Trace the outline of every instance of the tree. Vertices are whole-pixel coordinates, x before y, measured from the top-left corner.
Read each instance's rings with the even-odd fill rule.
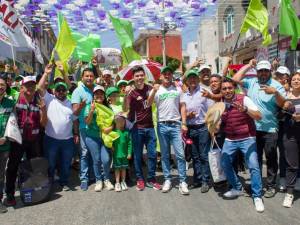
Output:
[[[167,56],[166,55],[166,60],[167,66],[168,66],[174,71],[175,71],[179,68],[181,64],[180,60],[178,60],[178,59]],[[157,62],[159,62],[161,64],[163,64],[163,57],[161,56],[156,56],[150,59]]]

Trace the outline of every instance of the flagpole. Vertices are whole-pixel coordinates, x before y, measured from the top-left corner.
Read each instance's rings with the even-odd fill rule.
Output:
[[[237,48],[238,42],[240,38],[241,33],[239,33],[238,37],[235,44],[232,54],[232,58],[233,57]]]
[[[279,45],[280,35],[279,30],[279,26],[278,24],[278,29],[277,42],[277,59],[279,56]]]
[[[9,45],[11,46],[11,50],[13,62],[13,65],[16,66],[15,61],[15,57],[14,52],[13,45]]]

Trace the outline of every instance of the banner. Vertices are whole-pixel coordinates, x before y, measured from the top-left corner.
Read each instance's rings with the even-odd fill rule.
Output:
[[[100,65],[113,66],[120,66],[122,63],[121,53],[120,50],[112,48],[94,48],[93,50],[94,56],[96,56],[97,61]]]
[[[33,37],[33,36],[29,29],[25,24],[18,16],[16,11],[13,6],[14,2],[13,0],[1,0],[0,7],[0,40],[10,45],[17,47],[25,47],[29,48],[34,51],[36,59],[42,64],[44,64],[43,58],[41,54],[40,49]]]

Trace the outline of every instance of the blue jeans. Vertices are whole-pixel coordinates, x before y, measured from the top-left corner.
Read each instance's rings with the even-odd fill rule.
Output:
[[[44,149],[45,149],[49,165],[49,170],[48,168],[49,176],[49,177],[54,178],[56,166],[56,163],[59,156],[60,160],[60,177],[59,181],[60,185],[66,185],[68,184],[68,180],[70,176],[72,158],[74,153],[74,142],[73,138],[67,139],[68,140],[63,140],[55,139],[46,135],[44,137]]]
[[[161,148],[161,153],[162,167],[165,180],[171,180],[170,163],[170,151],[171,151],[170,147],[172,143],[172,147],[173,146],[176,158],[179,176],[179,181],[181,182],[185,182],[186,178],[186,164],[183,147],[181,135],[181,126],[180,122],[176,123],[168,124],[166,124],[159,122],[157,128],[159,140]]]
[[[204,124],[204,126],[199,128],[193,129],[195,128],[189,128],[188,136],[193,140],[192,149],[192,153],[194,176],[194,183],[198,183],[199,184],[204,183],[208,183],[210,179],[210,171],[208,157],[208,153],[210,149],[211,142],[210,141],[210,136],[208,132],[207,128]]]
[[[251,179],[252,198],[261,197],[262,187],[262,181],[260,169],[258,161],[257,153],[256,138],[249,138],[244,140],[238,141],[230,141],[226,140],[223,146],[222,153],[221,163],[225,173],[228,181],[234,189],[238,190],[242,190],[242,185],[232,165],[236,153],[239,149],[243,153],[247,165],[250,171]]]
[[[137,180],[141,179],[144,180],[144,178],[142,168],[142,162],[144,144],[146,146],[148,159],[148,171],[147,180],[151,180],[155,179],[156,165],[157,161],[156,148],[156,137],[154,128],[144,128],[142,129],[133,129],[132,132],[132,139],[134,155],[134,163]]]
[[[110,179],[110,173],[111,155],[110,150],[105,147],[102,142],[100,138],[91,137],[87,136],[85,132],[81,132],[80,137],[81,135],[81,143],[83,142],[86,147],[87,152],[89,153],[92,159],[92,163],[94,174],[97,182],[98,181],[103,180]],[[82,164],[81,167],[84,167],[81,170],[82,173],[80,179],[82,181],[88,181],[88,165],[87,167],[85,163],[84,166]],[[103,167],[103,175],[102,172],[102,165]]]

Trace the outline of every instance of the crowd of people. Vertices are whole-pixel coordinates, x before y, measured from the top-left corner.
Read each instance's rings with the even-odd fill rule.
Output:
[[[244,188],[239,179],[239,164],[243,164],[250,170],[251,184],[251,193],[256,211],[264,212],[263,196],[269,198],[274,197],[277,191],[277,176],[279,168],[280,182],[279,191],[286,191],[283,203],[284,207],[292,207],[299,168],[300,136],[300,72],[290,73],[289,69],[279,65],[276,60],[273,63],[253,60],[229,77],[227,65],[222,74],[212,74],[209,66],[197,62],[190,67],[182,77],[174,79],[171,67],[162,67],[159,80],[152,82],[146,82],[145,71],[141,65],[132,68],[133,77],[131,81],[113,79],[113,71],[101,70],[94,61],[91,68],[78,69],[81,78],[76,82],[64,72],[63,66],[57,65],[62,75],[55,78],[53,84],[50,78],[54,70],[55,64],[46,65],[43,75],[35,76],[16,77],[8,72],[1,73],[0,84],[0,209],[2,213],[7,211],[6,206],[16,206],[15,193],[16,189],[15,185],[21,160],[25,156],[27,160],[40,156],[47,158],[49,165],[49,180],[54,183],[57,172],[59,178],[58,182],[64,191],[70,190],[69,182],[72,164],[78,147],[80,167],[79,171],[80,187],[81,191],[87,191],[92,180],[95,179],[94,191],[99,192],[105,189],[119,192],[128,190],[126,179],[129,169],[134,169],[136,180],[136,190],[143,191],[146,187],[168,193],[174,185],[171,172],[171,152],[174,151],[179,180],[179,192],[183,195],[189,195],[189,189],[199,187],[202,193],[208,192],[212,185],[212,181],[208,155],[212,145],[212,140],[217,136],[218,144],[222,148],[221,165],[226,176],[229,189],[224,194],[224,198],[231,199],[244,195]],[[217,102],[224,102],[225,108],[214,134],[210,133],[205,122],[206,112]],[[4,135],[8,119],[12,111],[15,115],[22,137],[22,144],[9,141]],[[188,185],[186,154],[183,143],[187,137],[191,140],[191,154],[193,170],[193,183]],[[160,159],[164,181],[161,185],[156,178],[158,159]],[[262,166],[265,153],[267,174],[265,188],[262,181]],[[145,149],[147,152],[146,175],[143,170]],[[256,75],[249,76],[248,71],[254,69]],[[7,198],[2,202],[4,190]],[[110,177],[112,168],[114,172],[114,178]],[[106,118],[102,112],[112,116]],[[277,150],[279,148],[279,164]],[[133,162],[134,168],[129,165]]]

